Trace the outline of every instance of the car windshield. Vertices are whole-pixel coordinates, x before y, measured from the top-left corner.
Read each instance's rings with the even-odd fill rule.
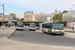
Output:
[[[64,29],[64,25],[62,24],[53,24],[53,29]]]

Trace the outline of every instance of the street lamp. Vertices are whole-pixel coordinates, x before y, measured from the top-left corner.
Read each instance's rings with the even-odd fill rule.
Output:
[[[74,3],[73,6],[68,10],[70,11],[75,5]],[[73,20],[73,15],[72,17],[72,22]]]
[[[4,4],[2,5],[0,4],[2,7],[3,5],[3,28],[2,28],[4,31]]]
[[[56,15],[57,9],[55,9],[55,21],[56,19]]]

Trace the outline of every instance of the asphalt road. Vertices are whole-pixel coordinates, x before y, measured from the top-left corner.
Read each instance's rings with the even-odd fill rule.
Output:
[[[64,37],[66,36],[55,35],[51,35],[40,32],[32,31],[28,31],[27,27],[26,29],[25,27],[24,31],[16,31],[11,35],[9,39],[10,39],[23,42],[31,43],[42,44],[49,45],[62,46],[75,46],[75,39],[74,38]]]
[[[71,33],[75,33],[75,31],[73,30],[65,30],[65,32]]]

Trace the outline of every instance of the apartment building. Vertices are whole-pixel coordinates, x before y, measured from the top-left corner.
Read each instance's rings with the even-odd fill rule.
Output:
[[[33,21],[33,11],[26,11],[24,14],[24,21]]]

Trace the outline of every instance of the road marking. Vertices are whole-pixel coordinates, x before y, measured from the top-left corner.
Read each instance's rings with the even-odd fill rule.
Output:
[[[75,47],[73,46],[52,46],[52,48],[59,48],[70,49],[75,49]]]

